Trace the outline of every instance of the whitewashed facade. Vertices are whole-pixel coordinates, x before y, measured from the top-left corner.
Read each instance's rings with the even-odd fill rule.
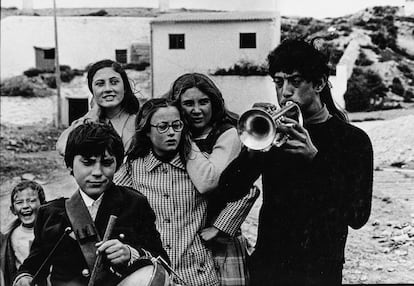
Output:
[[[74,68],[83,68],[92,62],[106,58],[115,60],[115,50],[127,49],[127,58],[130,58],[131,45],[135,43],[150,44],[150,27],[149,22],[154,18],[124,17],[84,17],[58,17],[59,60],[61,65],[68,65]],[[19,75],[24,71],[35,66],[35,53],[34,46],[41,47],[54,47],[54,34],[53,17],[19,16],[12,16],[1,20],[1,78]]]
[[[228,69],[237,63],[244,61],[256,65],[265,64],[268,53],[280,43],[280,15],[276,12],[244,11],[239,12],[178,13],[174,14],[166,14],[158,17],[151,21],[151,57],[152,79],[152,97],[159,97],[169,89],[173,81],[180,75],[187,72],[198,72],[210,74],[220,68]],[[240,34],[255,34],[255,48],[240,48]],[[184,48],[171,48],[170,35],[183,35],[184,43]],[[221,84],[226,85],[225,79]],[[244,77],[247,81],[250,77]]]

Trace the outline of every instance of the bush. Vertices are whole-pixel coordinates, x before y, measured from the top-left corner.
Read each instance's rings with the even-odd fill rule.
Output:
[[[348,32],[348,33],[352,32],[352,28],[346,25],[340,25],[338,28],[338,30],[344,32]]]
[[[352,75],[348,82],[347,86],[347,90],[344,96],[345,102],[345,107],[349,112],[366,111],[372,110],[378,108],[377,102],[382,102],[382,98],[386,97],[386,91],[388,90],[385,86],[380,76],[376,73],[370,70],[364,71],[359,68],[355,68]]]
[[[47,72],[51,72],[46,70],[35,68],[31,68],[23,72],[24,75],[28,77],[34,77]]]
[[[226,70],[227,69],[221,68],[217,69],[213,74],[214,75],[237,75],[241,76],[260,75],[267,75],[267,67],[264,65],[259,66],[252,64],[248,62],[242,61],[242,62],[234,64],[233,66]]]
[[[56,78],[54,74],[44,74],[41,76],[45,84],[49,87],[55,89],[57,86],[56,82]]]
[[[298,21],[298,24],[301,25],[307,26],[308,25],[312,22],[313,18],[311,17],[302,17],[304,18],[300,18]]]
[[[150,63],[148,62],[142,61],[144,62],[134,63],[130,63],[124,64],[122,65],[124,69],[130,69],[138,71],[142,71],[145,70],[146,67],[150,66]]]
[[[360,51],[359,56],[355,63],[356,65],[361,66],[368,66],[374,63],[373,62],[373,61],[367,58],[366,54],[362,51]]]
[[[376,33],[371,34],[371,38],[372,42],[378,46],[379,46],[380,49],[385,49],[387,47],[388,41],[383,32],[378,32]]]
[[[23,76],[19,76],[6,80],[0,84],[0,88],[1,92],[1,96],[15,96],[32,97],[36,96],[33,86],[30,84],[30,80],[27,80],[27,77]]]
[[[413,102],[414,100],[414,94],[412,90],[406,90],[403,97],[404,97],[404,100],[402,101],[407,102]]]
[[[392,82],[391,89],[392,92],[400,96],[403,96],[405,91],[405,90],[402,84],[400,79],[396,77],[394,77]]]
[[[82,16],[104,16],[108,15],[108,12],[106,10],[102,9],[100,10],[99,10],[96,12],[89,13]]]

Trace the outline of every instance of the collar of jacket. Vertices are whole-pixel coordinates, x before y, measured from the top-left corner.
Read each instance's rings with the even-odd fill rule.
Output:
[[[161,161],[157,158],[154,155],[152,149],[148,155],[144,157],[144,165],[146,169],[147,172],[151,172],[159,166],[163,164],[168,164],[172,165],[172,166],[180,169],[185,170],[185,167],[178,152],[176,155],[170,162],[166,163]]]

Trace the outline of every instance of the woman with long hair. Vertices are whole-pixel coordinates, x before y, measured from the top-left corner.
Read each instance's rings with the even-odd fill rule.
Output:
[[[127,74],[120,64],[109,59],[105,59],[95,63],[89,68],[87,76],[89,90],[93,94],[92,107],[86,114],[74,122],[62,133],[57,142],[56,147],[60,154],[64,154],[69,133],[76,127],[85,121],[103,122],[110,123],[121,137],[126,151],[129,147],[135,132],[135,118],[139,108],[139,102],[132,90]]]
[[[241,233],[240,227],[260,193],[256,187],[252,187],[247,195],[233,203],[227,203],[221,199],[220,192],[226,192],[218,188],[218,182],[221,174],[230,162],[240,153],[241,143],[235,126],[237,122],[238,116],[227,109],[221,92],[215,83],[206,75],[199,73],[188,73],[182,75],[175,80],[169,93],[169,98],[175,101],[190,132],[191,151],[186,166],[191,179],[199,191],[207,196],[209,200],[208,213],[208,226],[201,231],[202,238],[210,244],[219,274],[221,285],[247,285],[248,277],[245,260],[247,240]],[[231,210],[223,221],[223,209]]]

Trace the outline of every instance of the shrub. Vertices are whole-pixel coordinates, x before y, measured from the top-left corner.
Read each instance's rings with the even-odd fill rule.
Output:
[[[23,72],[24,75],[28,77],[33,77],[38,76],[38,75],[43,73],[48,72],[48,71],[41,69],[35,68],[31,68]]]
[[[108,12],[106,10],[102,9],[100,10],[98,10],[98,11],[86,14],[83,16],[104,16],[108,15]]]
[[[42,77],[43,80],[46,85],[51,88],[55,89],[57,86],[56,82],[56,78],[54,74],[43,74]]]
[[[313,18],[311,17],[302,17],[304,18],[300,18],[298,21],[299,26],[300,25],[304,25],[306,26],[310,24],[312,22]]]
[[[347,86],[347,90],[344,96],[346,109],[350,112],[365,111],[371,110],[377,108],[376,103],[381,101],[381,99],[385,97],[387,89],[383,83],[381,77],[376,73],[370,70],[364,71],[359,68],[355,68],[352,75],[348,82]]]
[[[403,97],[404,97],[404,100],[402,101],[407,102],[413,102],[414,100],[414,94],[412,90],[406,90]]]
[[[340,25],[338,28],[338,30],[344,32],[348,32],[348,33],[352,32],[352,28],[346,25]]]
[[[149,62],[143,61],[144,62],[133,63],[129,63],[122,65],[124,69],[130,69],[138,71],[142,71],[146,69],[145,68],[149,66],[150,64]]]
[[[374,63],[373,62],[373,61],[367,58],[366,54],[362,51],[360,51],[359,56],[355,63],[356,65],[361,66],[368,66]]]
[[[379,46],[380,49],[384,49],[386,48],[388,43],[387,39],[384,34],[385,33],[379,32],[371,34],[371,38],[372,42],[378,46]]]
[[[267,67],[264,65],[259,66],[252,64],[248,62],[243,61],[233,65],[233,66],[228,69],[221,68],[217,69],[214,73],[211,74],[216,75],[237,75],[241,76],[260,75],[267,75]]]
[[[1,92],[1,96],[15,96],[32,97],[36,96],[33,86],[31,85],[29,80],[24,76],[19,76],[6,80],[0,84],[0,88]]]
[[[394,77],[392,82],[391,89],[392,92],[400,96],[403,96],[405,91],[405,90],[402,84],[400,79],[396,77]]]

